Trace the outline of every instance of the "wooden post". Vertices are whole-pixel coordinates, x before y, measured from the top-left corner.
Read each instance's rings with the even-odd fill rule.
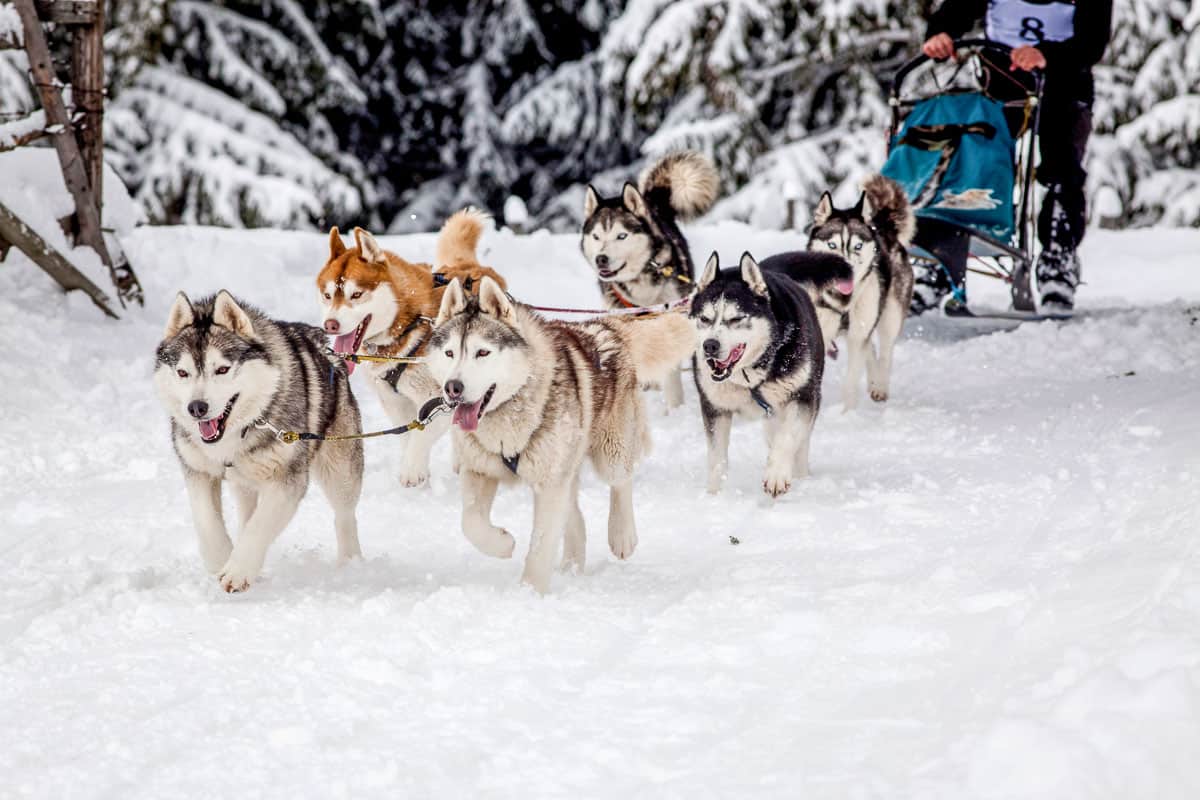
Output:
[[[112,308],[110,299],[98,286],[81,273],[62,255],[0,202],[0,243],[10,242],[23,252],[66,290],[83,290],[108,317],[118,318]],[[7,252],[7,244],[2,249]]]
[[[74,105],[79,113],[79,123],[76,127],[76,136],[88,175],[91,191],[96,205],[98,218],[103,219],[103,112],[105,81],[103,55],[104,2],[95,2],[95,16],[90,24],[72,27],[72,93]]]
[[[48,128],[57,131],[52,137],[62,170],[66,186],[75,203],[79,232],[78,240],[96,251],[109,271],[122,307],[126,300],[142,303],[142,287],[127,262],[115,263],[111,257],[102,231],[99,204],[92,191],[87,167],[83,161],[61,93],[42,26],[33,0],[11,0],[21,18],[30,71],[42,102]],[[89,14],[95,15],[96,2],[74,2],[63,6],[80,7]],[[65,7],[57,13],[66,13]],[[52,10],[59,5],[53,3]]]

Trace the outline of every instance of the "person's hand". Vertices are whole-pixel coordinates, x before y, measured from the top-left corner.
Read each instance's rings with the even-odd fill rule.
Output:
[[[1032,46],[1021,46],[1011,50],[1011,63],[1010,70],[1016,70],[1031,71],[1035,69],[1043,69],[1046,65],[1045,55],[1037,48]]]
[[[935,60],[945,60],[951,58],[955,55],[955,49],[953,40],[947,33],[939,33],[928,39],[922,47],[922,52],[927,56]]]

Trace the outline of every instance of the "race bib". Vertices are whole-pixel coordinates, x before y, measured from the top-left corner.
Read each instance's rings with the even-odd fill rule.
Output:
[[[1074,34],[1074,23],[1075,5],[1073,1],[1055,0],[1045,0],[1038,2],[1031,0],[990,0],[986,18],[986,34],[988,39],[1002,43],[1010,47],[1035,46],[1043,42],[1056,42],[1071,38]]]

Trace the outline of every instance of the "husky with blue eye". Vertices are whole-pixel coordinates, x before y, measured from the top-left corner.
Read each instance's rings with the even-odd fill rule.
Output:
[[[808,475],[810,437],[820,406],[825,347],[813,304],[804,282],[813,275],[837,274],[846,267],[837,256],[812,253],[793,253],[790,258],[769,260],[772,269],[763,269],[749,253],[744,253],[737,268],[721,270],[715,251],[707,262],[689,312],[695,328],[694,379],[698,390],[708,446],[708,491],[719,492],[728,467],[728,451],[733,414],[742,414],[763,419],[769,452],[762,488],[772,498],[788,492],[794,479]]]
[[[863,185],[863,193],[855,206],[849,209],[836,209],[828,192],[822,196],[815,211],[808,247],[811,251],[839,255],[853,268],[853,280],[840,291],[816,300],[823,330],[844,331],[847,343],[847,372],[842,391],[844,407],[849,410],[857,406],[861,392],[861,377],[865,366],[870,398],[878,403],[888,400],[894,346],[899,336],[912,299],[915,277],[906,251],[916,229],[916,220],[904,191],[897,183],[881,175],[872,175]],[[872,338],[878,340],[878,352]]]

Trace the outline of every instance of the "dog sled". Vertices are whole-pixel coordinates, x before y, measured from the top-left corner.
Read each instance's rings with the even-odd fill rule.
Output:
[[[1043,78],[1040,72],[1010,71],[1010,47],[984,40],[957,40],[955,59],[939,63],[922,54],[904,64],[894,78],[889,99],[892,115],[888,135],[888,157],[882,172],[905,188],[919,223],[909,254],[915,269],[924,268],[950,287],[940,307],[949,316],[983,316],[1022,319],[1048,318],[1038,314],[1031,286],[1035,254],[1034,161]],[[972,272],[1010,284],[1011,311],[974,311],[967,305],[966,278]]]

